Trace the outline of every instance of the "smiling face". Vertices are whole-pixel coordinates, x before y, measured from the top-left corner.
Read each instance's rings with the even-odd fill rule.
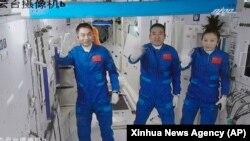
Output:
[[[158,26],[154,27],[153,27],[150,32],[149,38],[151,43],[156,46],[159,46],[163,44],[165,39],[165,33],[163,28],[161,27],[156,27]]]
[[[93,38],[93,31],[89,28],[85,27],[81,27],[80,29],[79,27],[79,30],[77,34],[78,39],[83,46],[88,47],[92,44]]]
[[[209,51],[213,51],[216,47],[218,42],[218,38],[216,34],[212,33],[207,33],[203,35],[202,41],[202,45],[204,49],[204,50]]]

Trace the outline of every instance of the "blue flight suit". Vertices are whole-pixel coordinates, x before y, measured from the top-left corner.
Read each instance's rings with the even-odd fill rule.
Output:
[[[106,71],[108,71],[110,78],[113,91],[119,91],[119,87],[118,74],[115,65],[111,56],[109,52],[105,47],[93,44],[90,52],[85,52],[81,45],[74,47],[68,54],[65,58],[59,58],[57,55],[57,62],[61,65],[73,65],[77,84],[78,95],[76,105],[76,114],[78,133],[79,141],[91,141],[91,128],[92,114],[95,113],[100,127],[102,139],[104,141],[114,141],[113,132],[111,128],[112,122],[112,109],[109,96],[109,92],[107,84]]]
[[[191,56],[192,60],[189,66],[191,66],[191,77],[183,107],[183,113],[181,121],[181,124],[193,124],[193,122],[197,113],[198,109],[200,109],[201,119],[201,124],[214,124],[217,117],[218,107],[215,105],[218,100],[219,92],[219,88],[221,84],[221,95],[227,95],[229,92],[229,78],[228,74],[229,68],[229,63],[228,56],[225,52],[218,50],[220,49],[215,49],[210,55],[207,53],[205,51],[202,47],[199,47],[194,49]]]
[[[174,115],[172,99],[173,99],[172,92],[172,88],[173,86],[173,94],[180,94],[180,72],[181,72],[180,68],[180,64],[178,55],[175,49],[169,45],[163,44],[160,49],[155,49],[150,42],[144,46],[146,49],[144,54],[137,60],[133,62],[129,56],[129,62],[133,64],[140,60],[141,64],[140,86],[141,86],[139,93],[139,99],[137,103],[136,118],[133,124],[145,124],[150,114],[154,107],[156,108],[158,112],[162,122],[162,124],[175,124],[174,119]],[[171,88],[171,83],[173,84]]]

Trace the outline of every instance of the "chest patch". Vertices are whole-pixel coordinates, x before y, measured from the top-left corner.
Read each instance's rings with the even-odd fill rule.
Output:
[[[94,55],[96,56],[92,56],[92,62],[98,62],[102,61],[102,57],[99,55]]]
[[[213,57],[212,60],[212,64],[221,64],[222,60],[221,57]]]
[[[163,60],[169,60],[167,61],[172,60],[172,55],[170,54],[163,54]]]

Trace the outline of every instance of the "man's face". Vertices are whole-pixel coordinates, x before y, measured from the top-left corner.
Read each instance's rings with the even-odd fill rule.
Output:
[[[165,37],[164,29],[160,27],[155,27],[151,29],[150,36],[149,35],[150,41],[153,45],[158,46],[162,45],[164,43]]]
[[[93,33],[91,29],[87,28],[80,28],[77,35],[78,39],[83,46],[88,47],[92,44],[93,38]]]

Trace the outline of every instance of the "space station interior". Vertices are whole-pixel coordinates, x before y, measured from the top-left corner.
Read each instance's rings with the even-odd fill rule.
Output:
[[[119,100],[117,104],[112,105],[113,121],[112,127],[115,140],[120,141],[126,141],[126,126],[133,124],[135,118],[136,108],[136,104],[138,100],[140,85],[140,63],[132,64],[128,63],[128,58],[131,53],[136,47],[149,42],[150,26],[156,23],[160,23],[164,25],[166,30],[166,37],[163,43],[173,46],[177,51],[179,56],[185,55],[189,49],[201,46],[201,39],[203,31],[202,25],[206,24],[209,13],[204,14],[137,16],[106,17],[100,18],[91,17],[75,18],[45,19],[31,19],[24,17],[18,12],[13,12],[11,8],[7,9],[0,8],[0,109],[1,113],[0,120],[0,137],[39,137],[47,139],[49,141],[78,141],[76,123],[75,110],[77,94],[77,87],[74,72],[74,67],[69,65],[59,65],[55,60],[55,55],[66,47],[73,47],[78,44],[76,33],[75,29],[79,23],[87,22],[98,29],[101,45],[107,48],[111,54],[119,75],[120,89]],[[250,15],[250,7],[245,3],[237,12],[227,13],[220,13],[220,19],[225,23],[221,32],[220,42],[218,46],[220,50],[228,53],[230,66],[229,76],[230,82],[230,91],[227,97],[227,102],[226,109],[218,112],[216,125],[238,125],[250,123]],[[174,110],[175,116],[175,124],[179,126],[182,115],[183,102],[185,98],[190,78],[190,69],[181,72],[181,91],[177,106]],[[91,136],[94,141],[101,140],[100,129],[94,113],[91,128]],[[147,124],[161,124],[158,112],[154,109],[147,121]],[[200,118],[198,113],[193,124],[199,124]],[[111,84],[108,82],[109,91],[111,92]]]

